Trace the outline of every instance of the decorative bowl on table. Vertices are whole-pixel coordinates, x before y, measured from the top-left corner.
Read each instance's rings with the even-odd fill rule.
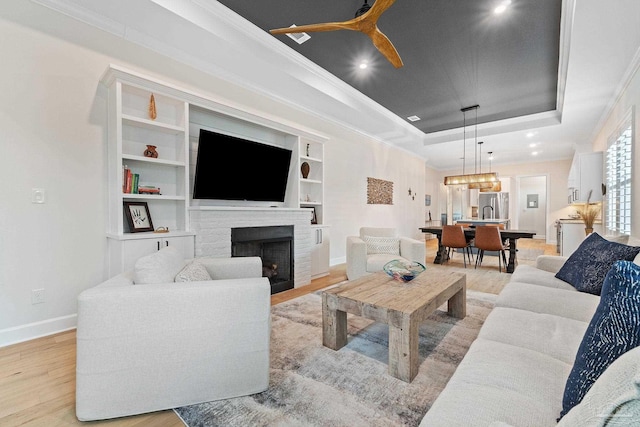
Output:
[[[397,259],[384,264],[383,269],[388,275],[394,279],[405,283],[411,281],[427,268],[421,263]]]

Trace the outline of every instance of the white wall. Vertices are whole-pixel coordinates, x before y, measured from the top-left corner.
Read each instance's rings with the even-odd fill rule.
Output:
[[[332,265],[344,261],[346,236],[357,233],[360,226],[395,226],[401,234],[421,238],[418,228],[424,224],[424,162],[415,156],[311,115],[226,82],[54,12],[27,0],[17,0],[0,3],[0,49],[4,66],[0,67],[0,127],[2,134],[0,141],[0,290],[0,346],[75,326],[76,298],[79,292],[106,279],[106,91],[97,83],[110,62],[146,73],[250,112],[326,135],[330,139],[325,148],[325,223],[330,225]],[[394,205],[366,205],[367,176],[394,182]],[[45,188],[46,204],[31,204],[31,188]],[[32,289],[44,289],[45,303],[31,305]],[[409,187],[418,195],[413,201],[408,195]]]
[[[640,48],[636,54],[635,61],[631,65],[629,77],[624,83],[622,90],[617,100],[613,106],[603,126],[593,141],[593,151],[606,151],[609,138],[632,110],[633,112],[634,130],[632,153],[633,157],[632,162],[632,218],[631,231],[632,235],[636,236],[640,235],[640,173],[637,172],[640,165],[640,135],[639,137],[640,114]]]

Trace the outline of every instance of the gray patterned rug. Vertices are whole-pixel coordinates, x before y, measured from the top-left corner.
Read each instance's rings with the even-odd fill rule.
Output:
[[[388,327],[356,316],[348,315],[349,343],[337,352],[322,346],[321,296],[316,292],[272,307],[271,360],[270,386],[267,391],[254,395],[178,408],[174,410],[188,427],[223,426],[227,427],[270,426],[286,427],[315,426],[416,426],[444,387],[475,337],[494,304],[496,295],[467,291],[467,317],[461,320],[448,317],[445,304],[421,325],[419,350],[421,365],[418,374],[410,385],[387,374],[388,350]]]

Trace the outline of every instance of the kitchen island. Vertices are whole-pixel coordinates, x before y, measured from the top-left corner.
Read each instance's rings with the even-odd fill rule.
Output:
[[[510,229],[510,219],[484,219],[470,218],[468,219],[464,219],[456,220],[456,223],[475,225],[474,226],[480,225],[497,224],[503,224],[505,229]]]

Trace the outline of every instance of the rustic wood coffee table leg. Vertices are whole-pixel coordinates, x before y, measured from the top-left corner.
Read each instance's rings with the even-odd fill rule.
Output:
[[[419,367],[418,342],[419,344],[418,323],[410,314],[394,311],[390,311],[388,316],[389,336],[389,374],[397,378],[406,382],[411,382],[418,372]]]
[[[337,303],[335,296],[327,294],[323,294],[322,298],[323,330],[323,345],[334,350],[337,350],[343,347],[347,342],[347,313],[336,309]]]
[[[455,294],[448,300],[448,312],[450,316],[458,318],[462,318],[466,317],[466,282],[465,285]]]

